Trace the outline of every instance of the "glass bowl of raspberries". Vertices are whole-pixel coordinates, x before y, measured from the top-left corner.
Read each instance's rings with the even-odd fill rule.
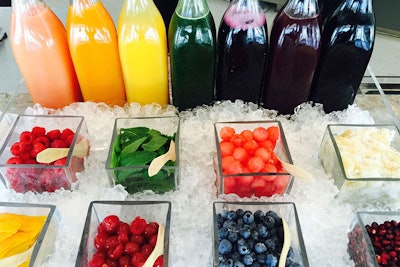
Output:
[[[298,216],[295,204],[290,202],[228,202],[218,201],[213,203],[213,237],[214,245],[213,254],[215,267],[238,266],[285,266],[292,267],[309,266],[308,260]],[[279,264],[283,260],[283,265]]]
[[[353,261],[356,267],[366,266],[370,267],[391,266],[399,266],[400,262],[400,212],[396,211],[358,211],[349,228],[348,233],[348,239],[347,250],[351,260]]]
[[[280,121],[238,121],[236,122],[217,122],[214,124],[216,148],[217,153],[214,159],[214,167],[217,178],[216,182],[218,194],[235,194],[241,197],[250,197],[254,196],[258,197],[289,194],[294,180],[293,176],[284,169],[281,163],[283,161],[292,164],[292,160]]]
[[[76,173],[84,170],[84,160],[88,155],[90,150],[89,145],[89,137],[86,125],[83,117],[79,116],[35,115],[19,115],[13,124],[0,150],[0,179],[5,187],[12,189],[20,193],[25,193],[31,191],[36,193],[49,192],[53,192],[62,188],[70,190],[72,185],[77,179]]]
[[[78,254],[75,266],[144,266],[159,267],[168,266],[171,205],[170,201],[92,201],[89,206]]]

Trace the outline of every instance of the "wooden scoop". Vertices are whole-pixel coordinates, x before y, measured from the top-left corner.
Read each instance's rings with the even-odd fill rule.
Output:
[[[37,154],[36,158],[37,162],[44,163],[50,163],[67,156],[70,150],[70,148],[47,148]],[[87,139],[83,139],[77,143],[74,147],[72,154],[72,156],[77,156],[75,157],[83,158],[88,154],[89,150],[89,143]]]
[[[149,176],[151,177],[157,174],[164,165],[170,160],[174,161],[176,160],[175,145],[174,141],[172,140],[171,139],[169,150],[164,154],[157,157],[153,159],[149,166],[148,171]]]
[[[290,174],[303,181],[308,182],[309,182],[313,180],[313,176],[308,172],[300,167],[297,166],[286,162],[281,160],[279,157],[277,157],[278,159],[281,163],[283,168]]]
[[[161,224],[159,224],[157,239],[156,245],[155,246],[152,252],[147,259],[143,266],[144,267],[152,267],[159,256],[163,255],[164,251],[164,234],[165,230],[163,225]]]
[[[285,267],[287,255],[290,248],[291,242],[291,237],[289,228],[285,220],[282,218],[283,229],[284,233],[284,240],[280,257],[278,267]]]

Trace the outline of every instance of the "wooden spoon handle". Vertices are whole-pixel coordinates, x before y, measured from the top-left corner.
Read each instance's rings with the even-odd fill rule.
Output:
[[[155,246],[152,252],[147,259],[143,266],[144,267],[152,267],[159,256],[163,255],[164,251],[164,234],[165,230],[163,225],[161,224],[159,224],[157,239],[156,245]]]
[[[280,257],[279,259],[279,263],[278,267],[285,267],[287,255],[290,248],[291,242],[291,237],[289,228],[285,220],[282,218],[283,229],[284,233],[284,241]]]

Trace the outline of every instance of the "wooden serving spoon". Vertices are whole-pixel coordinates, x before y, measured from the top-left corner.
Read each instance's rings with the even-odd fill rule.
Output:
[[[37,162],[44,163],[50,163],[67,156],[70,150],[70,148],[47,148],[37,154],[36,159]],[[72,154],[72,156],[77,156],[75,157],[84,158],[87,154],[88,156],[89,148],[89,143],[87,139],[83,139],[77,143],[74,147]]]
[[[284,240],[280,256],[279,261],[278,267],[285,267],[287,255],[290,248],[291,242],[291,237],[289,228],[286,221],[282,218],[283,229],[284,233]]]
[[[290,174],[303,181],[308,182],[312,181],[313,180],[313,176],[308,172],[302,168],[284,161],[283,161],[277,156],[278,159],[281,163],[283,168]]]
[[[156,245],[144,264],[143,267],[152,267],[159,256],[163,255],[164,251],[164,234],[165,230],[163,225],[161,224],[159,224],[157,239]]]
[[[175,145],[174,141],[172,140],[171,139],[169,150],[164,154],[157,157],[153,159],[149,166],[148,171],[149,176],[151,177],[157,174],[164,165],[170,160],[174,161],[176,160]]]

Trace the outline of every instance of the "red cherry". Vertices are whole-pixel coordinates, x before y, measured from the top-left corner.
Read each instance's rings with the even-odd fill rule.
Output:
[[[163,259],[163,255],[160,255],[156,260],[153,265],[153,267],[164,267]]]

